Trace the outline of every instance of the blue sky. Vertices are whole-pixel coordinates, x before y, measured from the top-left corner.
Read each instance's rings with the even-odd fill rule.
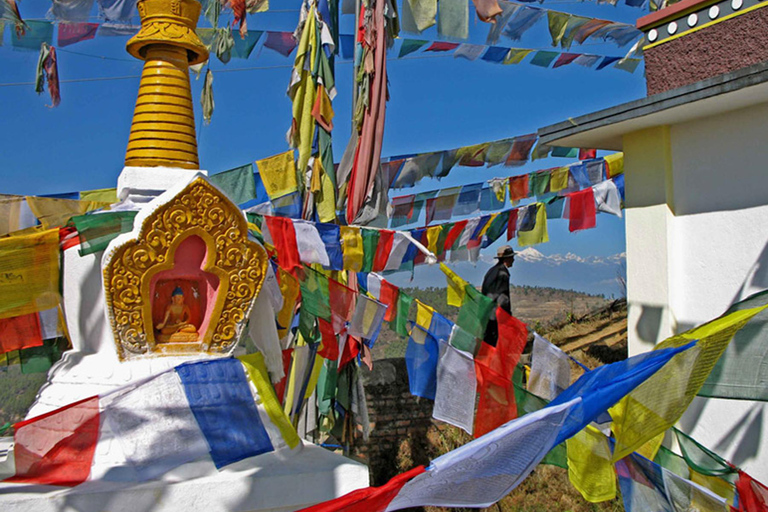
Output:
[[[0,175],[4,178],[0,193],[40,194],[113,187],[121,170],[142,64],[125,53],[126,37],[100,37],[58,49],[62,101],[58,108],[49,108],[49,94],[35,95],[34,85],[12,85],[33,82],[38,52],[18,51],[10,45],[10,27],[6,26],[0,53]],[[610,67],[599,71],[575,65],[543,70],[526,62],[507,66],[418,52],[403,60],[388,60],[390,92],[382,156],[448,149],[533,132],[543,126],[645,96],[642,65],[633,75]],[[199,153],[202,167],[215,173],[287,150],[285,135],[290,123],[291,105],[285,93],[294,56],[286,58],[262,47],[260,41],[249,60],[233,59],[225,66],[213,58],[215,109],[212,124],[203,127],[198,105],[202,79],[192,83],[198,122]],[[573,252],[580,255],[609,255],[624,251],[624,225],[622,220],[601,213],[596,229],[569,234],[566,220],[550,220],[550,242],[535,248],[546,254]],[[443,181],[425,180],[415,188],[391,192],[390,196],[481,181],[569,163],[568,159],[552,158],[533,162],[521,168],[457,168]],[[338,94],[335,100],[334,153],[339,161],[350,132],[352,64],[340,61],[335,69]],[[627,6],[553,0],[544,2],[541,7],[628,23],[648,12]],[[298,18],[299,0],[271,0],[271,12],[248,16],[250,30],[294,30]],[[544,19],[516,43],[502,37],[498,45],[522,48],[549,49],[552,45]],[[584,45],[574,44],[570,51],[623,56],[630,47],[588,42]],[[25,0],[19,4],[23,19],[44,19],[50,3],[42,0]],[[484,44],[489,25],[479,21],[470,7],[470,43]],[[439,40],[434,27],[420,36],[402,33],[403,38]],[[342,16],[342,33],[352,34],[353,16]]]

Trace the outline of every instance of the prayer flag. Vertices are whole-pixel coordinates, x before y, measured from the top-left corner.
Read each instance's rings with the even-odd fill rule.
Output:
[[[362,272],[368,272],[372,271],[379,240],[380,236],[380,231],[373,229],[361,229],[362,238],[363,256]]]
[[[294,227],[298,250],[301,261],[306,264],[319,264],[326,268],[330,268],[330,260],[326,251],[324,242],[319,233],[315,223],[304,220],[293,220],[293,227]]]
[[[510,199],[512,202],[527,198],[530,194],[529,187],[529,174],[522,174],[524,175],[514,176],[509,178]]]
[[[210,182],[221,190],[236,204],[240,205],[256,198],[256,187],[254,179],[253,164],[248,164],[243,166],[219,173],[210,176]]]
[[[403,58],[409,54],[417,51],[428,43],[430,41],[424,40],[403,39],[399,51],[398,58]]]
[[[547,51],[541,50],[537,51],[533,58],[530,62],[530,64],[542,67],[549,67],[553,60],[561,54],[559,52]]]
[[[516,230],[518,219],[518,209],[512,209],[509,213],[507,224],[507,242],[516,236]]]
[[[491,211],[500,209],[504,206],[504,202],[499,200],[494,190],[490,187],[485,187],[481,189],[480,200],[480,211]]]
[[[468,36],[469,12],[468,3],[464,0],[440,0],[438,12],[438,34],[443,37],[459,39],[466,39]]]
[[[691,340],[698,340],[693,348],[685,351],[673,359],[655,375],[632,391],[615,407],[611,409],[615,438],[614,461],[619,459],[636,450],[646,442],[670,428],[684,412],[709,375],[717,360],[722,354],[733,337],[750,319],[767,306],[763,306],[729,313],[703,325],[667,339],[658,345],[651,354],[662,350],[688,346]]]
[[[365,295],[359,295],[357,300],[356,307],[348,328],[349,335],[359,337],[370,340],[374,338],[380,328],[386,309],[385,305],[377,301],[364,296]]]
[[[473,286],[469,284],[465,286],[465,297],[458,315],[456,323],[477,338],[483,338],[487,323],[495,304],[493,300],[483,295]]]
[[[43,339],[41,331],[41,325],[38,313],[31,313],[25,315],[0,319],[0,353],[4,353],[34,347],[38,347],[43,345]]]
[[[450,51],[455,49],[460,45],[457,43],[451,43],[447,42],[435,41],[425,51],[439,52],[443,52]]]
[[[551,401],[570,385],[571,373],[569,357],[564,352],[536,333],[534,333],[534,342],[533,346],[530,376],[528,382],[528,391],[546,400]]]
[[[412,245],[409,239],[401,232],[395,232],[393,240],[391,252],[390,252],[385,266],[383,270],[387,271],[390,270],[395,270],[399,269],[405,257],[408,248]]]
[[[292,33],[288,32],[276,32],[268,31],[266,39],[263,46],[279,53],[285,57],[289,56],[298,44],[294,38]]]
[[[477,381],[472,354],[458,350],[446,342],[439,342],[440,352],[437,369],[437,384],[432,417],[461,428],[471,435],[473,431],[473,418],[475,406]]]
[[[485,53],[480,59],[489,62],[498,63],[502,63],[510,50],[509,48],[501,47],[489,46]]]
[[[576,59],[582,54],[568,53],[562,53],[557,59],[553,65],[553,69],[572,63]]]
[[[264,159],[255,161],[264,185],[271,200],[282,197],[297,191],[298,187],[296,168],[294,158],[294,153],[292,150]]]
[[[272,242],[277,250],[280,266],[289,271],[301,266],[294,225],[291,219],[280,217],[266,216],[267,225]]]
[[[739,497],[739,512],[764,512],[768,511],[768,487],[755,480],[742,471],[739,471],[739,478],[736,486]]]
[[[597,211],[608,213],[622,218],[621,205],[621,200],[619,192],[613,180],[607,180],[593,186],[592,188]]]
[[[562,167],[552,171],[550,181],[550,192],[557,192],[567,188],[568,184],[568,180],[570,173],[569,167]]]
[[[611,178],[623,173],[624,171],[624,154],[621,152],[608,155],[607,154],[604,158],[607,168],[607,174],[609,178]]]
[[[575,231],[593,228],[596,226],[596,213],[594,193],[591,187],[580,191],[568,194],[569,206],[569,231],[573,232]]]
[[[327,255],[329,262],[329,268],[333,270],[343,270],[343,255],[341,245],[340,225],[328,223],[317,223],[315,226],[324,245],[324,249]]]
[[[568,473],[570,482],[581,494],[586,501],[593,503],[598,503],[616,498],[616,478],[611,460],[611,452],[608,439],[604,434],[589,424],[585,429],[581,431],[571,438],[566,440]]]
[[[507,65],[514,64],[518,64],[529,54],[534,50],[526,49],[519,49],[511,48],[504,59],[503,64]]]
[[[77,215],[81,215],[94,210],[110,206],[110,203],[90,201],[85,201],[44,197],[39,197],[27,196],[26,201],[29,207],[45,229],[62,226],[66,225],[70,218]]]
[[[408,334],[407,326],[409,313],[414,298],[403,291],[401,289],[398,296],[397,310],[393,330],[401,336],[407,336]]]
[[[376,248],[372,271],[381,271],[385,269],[388,260],[391,253],[394,241],[395,232],[390,230],[381,230],[379,233],[379,240]]]
[[[446,276],[447,284],[447,304],[451,306],[461,307],[465,294],[465,287],[469,284],[460,277],[451,269],[442,262],[439,266]]]
[[[317,322],[321,337],[321,341],[322,345],[317,354],[326,359],[333,361],[337,361],[339,356],[339,350],[338,341],[332,324],[321,318],[317,318]]]
[[[413,325],[407,347],[405,357],[409,380],[410,391],[412,395],[435,400],[437,377],[437,367],[439,354],[438,343],[434,336],[427,330],[418,325]]]
[[[525,217],[521,220],[521,224],[518,228],[518,243],[521,247],[548,242],[547,218],[545,206],[541,203],[535,203],[532,208],[528,208],[526,216],[533,219],[534,223],[531,229],[526,230],[522,229],[525,221]]]
[[[381,284],[381,290],[379,298],[379,301],[387,307],[383,319],[388,322],[393,322],[396,318],[399,293],[399,288],[384,279]]]
[[[81,41],[93,39],[94,38],[99,27],[98,23],[58,23],[58,30],[57,45],[60,47],[64,47]]]
[[[620,60],[620,57],[613,57],[607,56],[603,58],[603,59],[598,65],[596,69],[600,70],[617,61]]]
[[[364,258],[363,241],[360,228],[355,226],[340,226],[340,231],[342,243],[344,270],[362,271]]]
[[[526,135],[515,137],[510,153],[504,165],[507,166],[520,166],[524,164],[528,161],[530,154],[532,148],[537,139],[537,134],[529,134]]]
[[[302,312],[306,312],[315,317],[322,318],[327,320],[331,320],[331,314],[329,293],[329,279],[324,274],[309,267],[304,267],[304,279],[300,281],[301,296],[302,302],[301,306]]]
[[[11,39],[12,45],[16,48],[27,50],[39,51],[41,47],[42,43],[53,44],[53,33],[54,29],[53,24],[49,21],[25,20],[23,23],[24,27],[24,31],[20,32],[16,30],[11,30]]]
[[[0,314],[0,318],[12,318],[57,307],[59,300],[59,229],[52,229],[27,235],[11,236],[0,240]]]
[[[464,58],[468,60],[473,61],[480,57],[487,47],[483,45],[480,45],[464,43],[458,47],[454,53],[454,58]]]
[[[452,214],[458,216],[469,215],[477,211],[479,207],[480,195],[483,185],[481,182],[476,184],[471,184],[462,186],[452,213]]]
[[[507,424],[482,437],[449,452],[432,461],[429,470],[407,483],[386,509],[391,511],[409,507],[425,506],[482,508],[490,506],[508,494],[524,480],[554,445],[555,438],[571,408],[575,404],[570,403],[554,407],[549,407],[525,416]]]
[[[84,215],[72,217],[72,221],[78,233],[80,241],[80,255],[82,256],[104,250],[112,240],[121,234],[133,230],[133,221],[137,213],[136,211],[116,211],[93,215]]]

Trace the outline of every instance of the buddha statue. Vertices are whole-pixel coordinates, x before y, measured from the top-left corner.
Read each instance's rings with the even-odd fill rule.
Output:
[[[178,286],[172,291],[170,303],[166,306],[162,322],[156,325],[156,329],[161,333],[156,337],[159,342],[187,342],[198,341],[199,336],[196,327],[190,322],[190,309],[185,303],[184,291]]]

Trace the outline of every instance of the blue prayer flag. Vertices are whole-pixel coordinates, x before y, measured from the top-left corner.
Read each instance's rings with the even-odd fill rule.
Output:
[[[411,394],[417,396],[434,400],[436,392],[437,378],[437,365],[439,357],[439,349],[438,342],[431,333],[414,324],[410,336],[405,356]]]

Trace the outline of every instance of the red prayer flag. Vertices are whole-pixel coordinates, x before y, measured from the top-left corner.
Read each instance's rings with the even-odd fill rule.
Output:
[[[395,319],[397,310],[397,303],[399,295],[399,288],[386,280],[382,280],[381,285],[379,301],[388,306],[384,316],[385,321],[391,322]]]
[[[445,251],[450,250],[458,239],[459,239],[467,224],[469,220],[461,220],[463,221],[456,222],[449,232],[446,237],[445,244]]]
[[[328,279],[329,287],[329,299],[331,311],[337,315],[341,319],[345,321],[350,321],[355,307],[356,292],[350,288],[332,279]]]
[[[512,316],[501,308],[497,308],[496,313],[499,334],[496,348],[483,342],[474,361],[478,380],[478,392],[480,396],[475,423],[474,436],[479,437],[517,417],[517,413],[512,380],[512,375],[527,342],[527,329],[524,323]]]
[[[32,313],[30,314],[8,318],[0,319],[0,353],[4,353],[27,348],[43,346],[40,321],[38,313]]]
[[[569,194],[569,231],[573,232],[579,230],[594,228],[596,225],[596,210],[593,189],[590,187],[583,190]]]
[[[521,166],[529,159],[530,153],[533,146],[537,139],[537,134],[529,134],[523,136],[515,137],[513,143],[511,151],[506,160],[505,166]]]
[[[582,54],[570,53],[562,53],[555,62],[553,66],[553,69],[569,64]]]
[[[394,238],[395,232],[391,230],[379,230],[379,238],[377,248],[374,259],[372,270],[377,272],[384,270],[391,252]]]
[[[739,501],[738,512],[768,512],[768,487],[755,480],[742,471],[739,471],[739,477],[736,483],[736,489],[738,493]]]
[[[460,45],[457,43],[453,43],[437,41],[432,43],[425,51],[441,52],[453,50]]]
[[[282,359],[284,370],[284,377],[278,383],[274,385],[275,392],[281,405],[283,405],[284,399],[285,390],[287,383],[287,379],[292,359],[292,355],[293,349],[282,350]]]
[[[516,230],[518,214],[518,210],[514,209],[510,211],[508,220],[507,231],[507,242],[516,236]]]
[[[518,201],[527,198],[529,195],[529,178],[528,174],[517,176],[509,177],[510,201]]]
[[[58,23],[58,38],[57,43],[59,47],[67,46],[81,41],[93,39],[95,36],[99,26],[99,23]]]
[[[99,396],[93,396],[23,422],[14,425],[14,451],[16,475],[5,480],[9,482],[48,485],[75,486],[87,480],[91,469],[92,461],[99,435]]]
[[[278,262],[281,267],[290,272],[301,265],[297,244],[295,230],[291,219],[283,217],[265,216],[271,237],[278,253]]]
[[[341,355],[341,359],[339,363],[337,371],[341,371],[348,363],[355,359],[359,353],[361,344],[359,339],[351,336],[347,335]]]
[[[335,499],[302,509],[298,512],[383,512],[406,483],[425,471],[425,466],[419,466],[409,471],[398,475],[381,487],[369,487],[356,490]]]
[[[338,341],[334,331],[333,325],[329,322],[321,318],[317,318],[319,328],[321,335],[321,347],[318,351],[318,355],[326,359],[334,361],[338,361],[339,352]]]
[[[580,148],[579,150],[579,154],[578,156],[579,160],[583,160],[592,159],[596,158],[596,149],[586,149]]]

